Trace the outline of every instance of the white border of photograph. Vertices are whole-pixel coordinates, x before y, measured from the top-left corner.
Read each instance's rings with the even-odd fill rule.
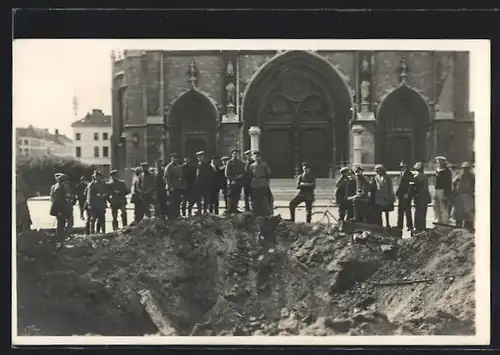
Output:
[[[124,337],[84,336],[60,337],[17,336],[16,248],[15,199],[12,199],[12,334],[14,345],[199,345],[378,345],[476,345],[489,344],[490,338],[490,102],[491,98],[490,47],[490,40],[412,40],[408,39],[374,40],[267,40],[263,39],[245,40],[240,39],[188,40],[184,39],[158,40],[42,39],[38,40],[22,39],[13,42],[13,82],[14,86],[21,69],[15,64],[19,62],[18,53],[26,53],[25,49],[35,42],[39,45],[50,42],[69,47],[109,48],[109,55],[113,49],[172,50],[386,50],[390,51],[407,50],[415,51],[424,50],[470,51],[470,91],[471,109],[475,114],[475,167],[476,181],[476,240],[475,249],[476,293],[476,335],[472,336],[336,336],[320,337],[308,336],[188,337]],[[15,172],[15,140],[13,140],[12,172]],[[15,106],[13,102],[13,116],[15,121]],[[108,55],[103,61],[110,60]]]

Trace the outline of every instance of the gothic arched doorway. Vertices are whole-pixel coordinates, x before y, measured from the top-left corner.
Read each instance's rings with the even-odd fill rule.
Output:
[[[168,149],[169,154],[175,152],[184,155],[189,155],[194,156],[197,151],[204,150],[207,156],[215,154],[216,146],[216,124],[218,112],[216,108],[209,98],[202,93],[193,89],[180,96],[173,104],[169,112],[167,121],[168,125],[168,136],[169,140]]]
[[[243,115],[245,135],[245,148],[250,149],[249,127],[256,126],[261,128],[260,144],[263,157],[269,164],[275,178],[292,178],[301,161],[309,161],[316,176],[321,178],[328,177],[330,168],[335,168],[336,162],[348,161],[348,129],[352,104],[350,92],[345,82],[332,66],[324,59],[310,52],[292,51],[277,56],[257,73],[246,90],[243,103]]]
[[[414,90],[405,84],[403,84],[389,94],[381,104],[378,111],[377,116],[376,161],[385,165],[388,170],[398,170],[399,164],[402,160],[407,164],[413,164],[417,161],[426,161],[426,150],[427,144],[426,140],[431,114],[428,104],[422,96]]]

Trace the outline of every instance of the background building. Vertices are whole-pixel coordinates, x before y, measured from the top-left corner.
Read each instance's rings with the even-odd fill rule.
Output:
[[[37,157],[48,156],[73,157],[73,143],[71,139],[61,133],[56,129],[54,133],[50,133],[48,129],[37,128],[30,125],[26,128],[16,128],[16,156],[26,156]]]
[[[390,170],[396,169],[401,159],[411,164],[418,160],[429,162],[438,154],[447,156],[452,164],[473,159],[474,121],[469,109],[469,52],[417,51],[150,51],[127,50],[122,53],[112,55],[112,101],[113,131],[111,148],[113,168],[123,171],[143,161],[150,163],[173,152],[190,155],[203,148],[209,154],[228,155],[232,148],[246,149],[259,148],[277,178],[291,178],[303,160],[310,161],[318,178],[327,177],[345,164],[361,163],[368,166],[381,162]]]
[[[87,113],[85,117],[72,123],[74,141],[73,150],[73,156],[86,164],[95,166],[102,171],[105,175],[109,174],[111,161],[110,142],[110,138],[112,133],[111,124],[111,115],[105,115],[100,109],[93,109],[91,113]]]

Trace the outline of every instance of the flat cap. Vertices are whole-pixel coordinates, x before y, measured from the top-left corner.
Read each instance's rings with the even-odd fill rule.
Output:
[[[136,167],[134,170],[135,173],[137,174],[142,172],[142,168],[140,167]]]
[[[203,151],[198,151],[197,153],[196,151],[196,156],[200,156],[205,154],[205,152]]]
[[[143,162],[139,165],[142,167],[149,167],[149,163],[145,162]]]
[[[101,172],[97,170],[96,169],[93,173],[93,176],[103,176],[102,172]]]
[[[340,170],[340,172],[341,174],[349,171],[349,168],[345,167],[342,167]]]
[[[354,172],[360,171],[364,171],[364,170],[363,166],[359,165],[357,167],[356,165],[353,169]]]
[[[416,170],[419,170],[423,168],[423,163],[421,162],[416,162],[414,166],[412,167]]]
[[[438,156],[434,158],[436,159],[434,160],[439,161],[447,161],[446,157],[442,156]]]
[[[374,168],[376,170],[384,170],[384,166],[381,164],[376,164]],[[400,165],[401,167],[401,164]]]
[[[118,171],[116,170],[112,170],[110,173],[110,175],[117,175],[118,173]]]
[[[244,155],[247,155],[252,153],[252,150],[246,150],[244,153]]]
[[[231,153],[237,153],[240,151],[237,149],[233,149],[232,148]]]
[[[468,162],[462,162],[461,167],[462,168],[470,168],[471,166],[472,165]]]

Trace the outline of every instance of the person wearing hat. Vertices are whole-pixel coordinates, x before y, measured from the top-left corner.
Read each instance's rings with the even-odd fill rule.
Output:
[[[181,212],[183,217],[191,216],[193,211],[194,205],[197,201],[196,180],[197,176],[197,165],[193,161],[192,157],[187,154],[184,158],[184,162],[181,167],[185,185],[184,189],[182,193]],[[200,204],[197,205],[198,210],[200,210]]]
[[[127,212],[126,208],[127,204],[127,195],[129,191],[126,183],[118,178],[118,171],[113,169],[110,173],[110,180],[107,184],[108,194],[108,200],[110,204],[111,208],[112,220],[112,226],[113,230],[117,230],[119,225],[118,220],[118,211],[120,211],[122,223],[122,227],[128,226],[127,219]]]
[[[449,208],[451,204],[452,192],[452,174],[447,165],[447,159],[441,155],[435,158],[437,165],[435,177],[434,207],[435,222],[445,224],[449,224],[450,213]]]
[[[408,232],[413,230],[412,206],[411,204],[413,199],[414,191],[414,178],[413,174],[407,165],[402,160],[400,164],[400,175],[397,189],[396,190],[396,196],[398,200],[398,210],[397,229],[403,229],[403,222],[406,217],[406,224]]]
[[[335,187],[334,198],[339,210],[339,219],[344,220],[346,216],[348,207],[348,202],[346,197],[346,191],[347,183],[349,180],[348,174],[349,170],[347,167],[340,168],[341,177],[336,181]]]
[[[383,225],[382,212],[384,212],[386,219],[386,224],[387,228],[390,228],[389,213],[394,210],[395,195],[394,193],[392,179],[387,173],[384,166],[378,163],[375,167],[376,174],[372,181],[373,202],[371,214],[372,218],[372,223],[381,226]]]
[[[50,215],[56,217],[57,224],[56,227],[56,234],[58,238],[64,238],[73,226],[73,207],[75,200],[68,182],[68,176],[62,173],[58,173],[54,175],[56,182],[51,188],[50,191],[51,204]]]
[[[238,204],[241,197],[241,193],[245,171],[245,167],[244,163],[240,160],[239,156],[239,152],[236,148],[231,151],[231,158],[226,165],[225,174],[228,180],[229,190],[229,204],[227,212],[230,213],[241,213],[238,209]]]
[[[225,173],[223,169],[222,170],[222,165],[219,157],[215,156],[211,158],[210,166],[212,170],[212,181],[210,184],[210,189],[209,212],[218,215],[219,213],[219,208],[220,192],[223,188],[225,184]]]
[[[167,202],[166,183],[164,177],[164,163],[162,159],[155,160],[155,169],[156,191],[156,195],[157,205],[158,211],[155,211],[155,215],[159,216],[161,218],[165,218],[167,214]]]
[[[414,217],[414,226],[416,232],[423,232],[426,228],[426,221],[428,205],[431,201],[431,197],[429,189],[428,177],[424,174],[424,166],[422,162],[417,162],[413,167],[415,171],[414,175],[415,187],[414,196],[413,198],[415,206]]]
[[[138,185],[139,191],[142,197],[144,211],[144,215],[151,218],[151,209],[158,211],[156,195],[156,180],[155,175],[151,173],[150,167],[147,162],[141,163],[142,172],[139,177]]]
[[[369,206],[371,194],[371,185],[364,175],[364,168],[360,165],[354,168],[355,180],[355,193],[347,198],[352,203],[353,209],[353,218],[356,222],[367,223],[369,216]]]
[[[225,206],[225,211],[229,210],[228,209],[228,189],[227,178],[225,178],[225,171],[227,164],[228,160],[229,162],[229,157],[225,156],[224,155],[221,159],[221,169],[224,173],[224,181],[223,185],[222,190]]]
[[[197,176],[196,183],[198,210],[198,214],[204,213],[208,213],[209,211],[210,200],[212,191],[212,186],[214,179],[214,175],[213,170],[207,162],[204,151],[200,151],[196,153],[198,162],[197,163]],[[199,207],[202,206],[202,209]]]
[[[457,175],[453,181],[453,187],[454,201],[453,216],[455,220],[455,224],[459,227],[467,228],[471,230],[474,228],[475,212],[475,176],[471,169],[471,165],[468,161],[461,164],[461,172]]]
[[[269,199],[271,171],[267,163],[263,161],[259,151],[253,151],[253,163],[248,168],[250,179],[251,194],[250,192],[252,211],[256,216],[269,216],[273,214],[272,203]]]
[[[90,216],[90,234],[99,233],[105,234],[105,216],[107,205],[107,187],[104,182],[104,178],[102,173],[96,170],[93,175],[93,181],[87,186],[87,209]]]
[[[252,174],[250,170],[250,166],[256,161],[252,158],[252,150],[248,150],[244,152],[244,156],[245,160],[244,162],[245,166],[245,172],[242,183],[243,183],[243,190],[245,207],[245,211],[250,211],[250,202],[252,189],[251,186]]]
[[[84,211],[85,213],[86,191],[87,187],[89,183],[85,177],[85,176],[80,177],[80,181],[77,185],[75,189],[75,191],[80,211],[80,216],[81,220],[85,220]]]
[[[168,211],[167,215],[169,219],[177,219],[180,215],[180,210],[182,199],[182,195],[186,187],[182,166],[180,165],[179,158],[178,154],[174,153],[170,155],[170,163],[166,166],[164,174],[164,178],[169,199],[169,204]]]
[[[314,192],[316,187],[316,179],[312,172],[309,164],[303,161],[302,166],[302,172],[297,178],[297,187],[298,191],[296,195],[289,203],[289,207],[290,217],[289,221],[295,221],[295,210],[300,204],[304,202],[306,206],[306,222],[311,224],[312,214],[312,209],[315,198]]]
[[[134,205],[134,222],[137,223],[143,219],[144,213],[144,206],[142,198],[138,184],[139,184],[139,177],[142,172],[142,167],[137,167],[133,169],[134,176],[132,180],[131,189],[131,201]]]
[[[27,202],[29,194],[27,186],[20,173],[16,171],[16,222],[17,232],[29,231],[31,228],[32,222]]]
[[[348,177],[346,184],[346,189],[344,198],[346,205],[346,214],[345,219],[349,221],[354,219],[354,208],[352,200],[349,199],[350,196],[354,196],[356,193],[356,175],[352,169],[349,169],[347,173],[347,177]]]

